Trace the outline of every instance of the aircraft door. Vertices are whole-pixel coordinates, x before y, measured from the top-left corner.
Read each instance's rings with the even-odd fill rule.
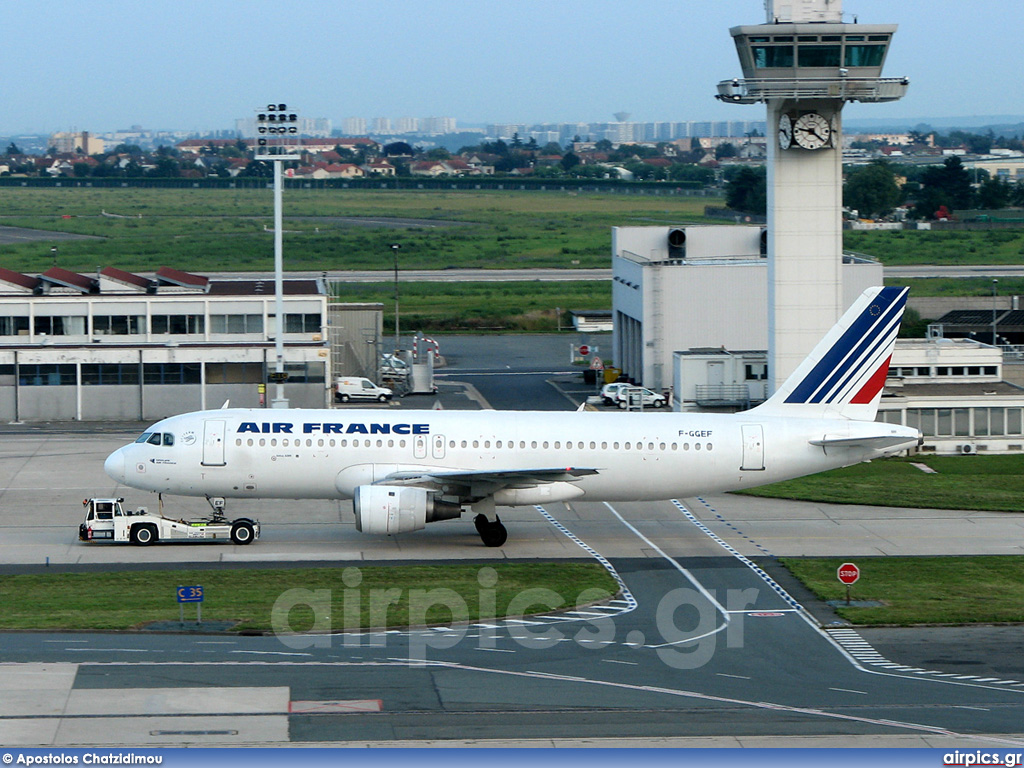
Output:
[[[445,443],[445,439],[443,435],[434,435],[432,442],[432,456],[436,459],[441,459],[445,458],[445,451],[446,447]]]
[[[741,426],[743,446],[741,470],[754,471],[763,471],[765,467],[764,460],[763,427],[759,425],[746,424]]]
[[[204,436],[202,466],[225,466],[225,430],[226,422],[222,420],[206,420],[204,424]]]
[[[428,439],[426,435],[414,435],[414,457],[418,459],[422,459],[426,458],[428,449],[427,445]]]

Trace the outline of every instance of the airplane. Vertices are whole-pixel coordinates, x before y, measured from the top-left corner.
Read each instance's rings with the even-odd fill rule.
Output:
[[[503,546],[508,534],[496,511],[496,506],[529,506],[553,502],[663,500],[749,488],[874,459],[919,445],[918,429],[874,421],[908,293],[906,288],[881,287],[866,290],[772,397],[752,409],[731,414],[614,412],[442,411],[221,408],[173,416],[153,424],[136,441],[113,452],[105,461],[105,472],[117,482],[136,489],[207,498],[217,512],[227,499],[352,499],[357,530],[371,534],[398,534],[422,529],[426,523],[457,518],[468,508],[484,545]]]

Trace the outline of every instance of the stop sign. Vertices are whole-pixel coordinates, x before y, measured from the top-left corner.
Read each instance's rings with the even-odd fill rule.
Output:
[[[841,565],[837,570],[837,575],[840,582],[847,585],[851,585],[858,581],[860,574],[859,568],[854,563],[846,562]]]

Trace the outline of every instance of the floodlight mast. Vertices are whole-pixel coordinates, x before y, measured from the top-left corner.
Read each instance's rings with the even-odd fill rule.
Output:
[[[290,404],[284,394],[284,382],[287,376],[284,370],[284,350],[283,337],[285,326],[283,299],[283,162],[296,157],[300,148],[298,140],[298,116],[287,111],[287,105],[283,103],[271,103],[257,112],[256,127],[256,147],[253,160],[273,162],[274,198],[274,241],[276,326],[275,335],[275,372],[271,378],[275,381],[275,395],[271,402],[272,408],[287,408]]]

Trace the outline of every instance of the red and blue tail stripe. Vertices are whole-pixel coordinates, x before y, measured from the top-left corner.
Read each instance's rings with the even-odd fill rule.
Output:
[[[880,392],[884,383],[892,350],[908,295],[908,288],[887,287],[881,289],[811,369],[784,399],[786,404],[837,404],[841,403],[870,404]]]

